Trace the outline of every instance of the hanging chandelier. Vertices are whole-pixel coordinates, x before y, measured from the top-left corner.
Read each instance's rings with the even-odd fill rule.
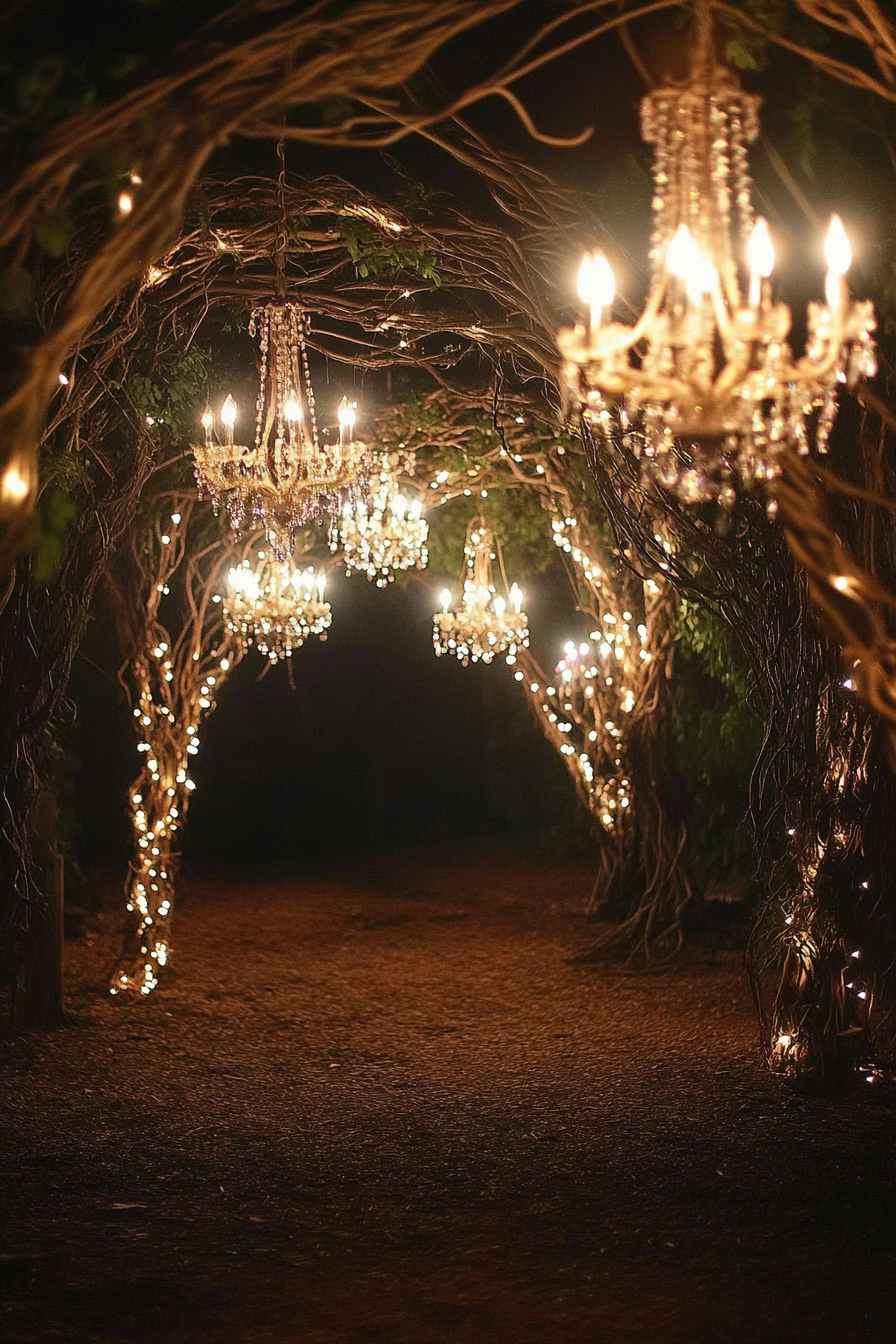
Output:
[[[494,533],[478,518],[469,527],[464,550],[465,570],[462,602],[451,611],[451,592],[446,587],[440,594],[441,612],[434,615],[433,637],[436,656],[446,654],[456,656],[466,666],[470,661],[488,663],[499,653],[505,653],[508,665],[515,663],[518,648],[529,646],[528,618],[522,610],[523,592],[516,583],[511,585],[507,599],[497,594],[492,575],[492,563],[496,557]]]
[[[309,319],[297,306],[285,300],[254,309],[248,330],[259,338],[259,390],[256,405],[254,447],[235,442],[238,408],[232,396],[226,396],[217,421],[209,406],[200,417],[205,441],[193,447],[197,483],[201,494],[208,495],[216,512],[225,505],[235,532],[261,527],[279,556],[284,557],[292,550],[297,530],[317,518],[327,518],[332,535],[340,511],[367,498],[370,458],[364,445],[354,439],[357,404],[343,397],[338,409],[338,437],[331,442],[326,431],[319,435],[306,346]]]
[[[331,550],[341,544],[347,573],[363,572],[381,588],[393,581],[395,572],[415,567],[422,570],[428,562],[427,544],[429,528],[422,516],[422,502],[418,497],[410,500],[396,488],[395,475],[390,468],[388,457],[384,457],[372,483],[369,503],[362,500],[344,505],[340,522],[339,541],[331,543]]]
[[[841,220],[834,216],[827,236],[825,302],[808,305],[808,339],[804,355],[795,359],[789,344],[791,310],[773,297],[771,281],[776,256],[767,223],[753,216],[747,146],[757,138],[759,97],[742,93],[730,72],[716,62],[709,5],[699,4],[693,73],[685,87],[665,87],[646,96],[641,105],[643,139],[655,147],[650,290],[643,313],[632,327],[610,320],[615,291],[614,275],[604,254],[587,255],[578,274],[578,294],[588,309],[588,322],[558,332],[566,406],[577,410],[607,440],[639,454],[645,473],[689,503],[715,498],[725,507],[733,507],[738,486],[746,489],[777,474],[780,449],[789,444],[802,453],[825,451],[836,414],[838,388],[874,374],[876,367],[872,333],[876,326],[872,302],[851,302],[846,279],[852,252]]]
[[[255,565],[248,558],[239,566],[229,570],[226,591],[221,597],[226,626],[232,632],[241,636],[247,646],[252,644],[272,662],[289,657],[310,637],[318,636],[324,641],[331,622],[331,607],[323,600],[326,587],[326,573],[311,566],[301,569],[295,568],[290,560],[280,560],[272,552],[260,551]]]

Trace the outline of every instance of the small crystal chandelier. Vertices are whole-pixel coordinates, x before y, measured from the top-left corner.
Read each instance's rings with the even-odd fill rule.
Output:
[[[257,400],[254,448],[234,442],[237,405],[229,394],[220,411],[220,434],[216,434],[216,420],[210,406],[203,413],[204,444],[193,446],[198,489],[209,496],[216,511],[225,503],[234,531],[263,527],[268,540],[282,558],[291,552],[297,530],[318,517],[328,517],[332,534],[340,510],[363,501],[367,496],[370,461],[365,446],[353,438],[357,404],[343,397],[338,409],[339,437],[332,443],[318,431],[305,339],[309,329],[308,317],[289,301],[270,303],[253,311],[249,331],[259,337],[259,391]]]
[[[515,663],[518,648],[529,646],[528,618],[522,610],[523,592],[515,582],[510,588],[507,600],[496,593],[492,575],[492,563],[496,557],[494,533],[479,519],[470,524],[465,545],[465,572],[462,603],[452,612],[450,590],[446,588],[440,594],[441,612],[434,615],[433,636],[436,655],[454,655],[466,666],[470,661],[488,663],[499,653],[505,653],[508,665]]]
[[[687,86],[660,88],[641,102],[643,139],[655,146],[651,285],[643,313],[632,327],[609,320],[616,284],[606,256],[587,255],[579,272],[578,292],[589,311],[588,322],[558,332],[558,346],[564,360],[565,402],[594,424],[600,436],[639,454],[645,473],[690,503],[715,498],[729,509],[735,502],[737,484],[746,489],[778,473],[778,454],[784,445],[824,453],[836,414],[838,387],[875,374],[873,304],[850,301],[846,279],[852,253],[842,222],[834,215],[826,241],[826,302],[809,304],[807,350],[796,359],[788,343],[792,315],[786,305],[773,299],[770,279],[776,255],[765,219],[753,217],[747,147],[758,136],[758,97],[741,92],[729,71],[715,61],[710,7],[698,4],[694,68]]]
[[[296,569],[290,560],[279,560],[272,552],[260,551],[256,565],[246,558],[239,567],[229,569],[227,588],[221,599],[226,625],[230,631],[241,636],[247,645],[252,644],[272,662],[287,658],[309,638],[316,635],[324,641],[331,622],[331,607],[323,599],[326,586],[326,573],[311,566],[304,569]]]
[[[384,458],[372,484],[369,504],[363,501],[346,504],[342,513],[339,538],[347,574],[353,571],[365,573],[381,588],[393,581],[395,572],[414,567],[424,569],[428,559],[427,543],[429,528],[422,516],[422,502],[418,497],[408,501],[405,495],[397,490],[393,472],[389,468],[388,458]],[[338,544],[334,540],[330,548],[335,550]]]

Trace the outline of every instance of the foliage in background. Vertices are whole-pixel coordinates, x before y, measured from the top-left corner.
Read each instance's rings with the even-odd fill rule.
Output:
[[[723,622],[710,606],[685,599],[681,604],[672,685],[675,732],[679,764],[690,792],[690,829],[695,867],[705,889],[720,883],[734,889],[747,886],[755,865],[747,817],[751,773],[761,746],[762,724],[750,706],[750,693],[745,669],[739,660]]]

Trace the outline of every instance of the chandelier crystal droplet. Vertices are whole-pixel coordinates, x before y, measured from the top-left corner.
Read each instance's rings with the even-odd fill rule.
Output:
[[[827,238],[825,302],[808,305],[808,342],[803,357],[795,358],[789,344],[791,310],[773,297],[771,283],[776,254],[766,220],[754,218],[747,148],[759,135],[758,97],[741,92],[730,72],[716,62],[709,8],[698,8],[694,68],[687,86],[657,89],[642,101],[642,133],[655,150],[650,290],[643,313],[631,327],[610,320],[616,287],[611,266],[600,252],[586,257],[579,272],[579,297],[587,308],[588,321],[559,332],[566,410],[579,412],[603,440],[639,455],[645,474],[691,503],[715,498],[730,509],[738,492],[777,474],[781,446],[825,452],[836,414],[838,387],[875,374],[873,304],[850,301],[846,278],[852,255],[842,222],[834,215]]]
[[[281,561],[272,552],[261,551],[255,564],[248,557],[238,566],[229,570],[226,590],[222,595],[222,605],[227,629],[240,636],[247,646],[252,644],[272,662],[289,657],[310,637],[317,636],[324,640],[332,619],[330,605],[323,600],[327,582],[325,570],[312,567],[297,568],[289,558]]]
[[[238,407],[229,394],[220,410],[220,431],[216,434],[215,415],[208,406],[201,417],[205,442],[193,446],[198,490],[210,498],[216,512],[224,505],[236,532],[263,527],[270,545],[281,559],[292,551],[297,530],[314,520],[326,518],[333,537],[340,511],[368,499],[371,459],[364,444],[354,439],[357,405],[344,396],[338,409],[338,437],[330,441],[326,431],[319,433],[306,345],[308,317],[292,303],[285,301],[256,308],[251,315],[250,333],[259,338],[259,390],[256,405],[254,447],[234,441]]]
[[[515,664],[517,651],[529,643],[528,617],[522,609],[523,593],[516,583],[512,584],[506,599],[497,594],[493,581],[492,567],[496,554],[494,533],[480,518],[469,526],[465,548],[465,565],[462,602],[451,611],[451,592],[446,587],[440,594],[441,612],[434,614],[433,635],[436,656],[445,654],[455,656],[466,666],[470,661],[488,663],[498,654],[504,653],[506,663]]]

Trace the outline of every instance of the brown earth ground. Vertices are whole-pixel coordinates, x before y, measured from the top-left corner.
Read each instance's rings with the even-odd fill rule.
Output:
[[[420,856],[319,880],[192,880],[176,926],[176,962],[163,987],[147,1001],[112,1001],[103,990],[116,942],[110,915],[67,951],[70,1025],[52,1034],[8,1043],[2,1075],[2,1339],[7,1344],[53,1341],[166,1344],[455,1344],[592,1344],[791,1344],[896,1341],[896,1158],[892,1112],[868,1100],[832,1102],[795,1095],[759,1069],[752,1008],[736,951],[692,952],[673,975],[642,977],[569,959],[582,944],[585,870],[475,854],[445,862]]]

